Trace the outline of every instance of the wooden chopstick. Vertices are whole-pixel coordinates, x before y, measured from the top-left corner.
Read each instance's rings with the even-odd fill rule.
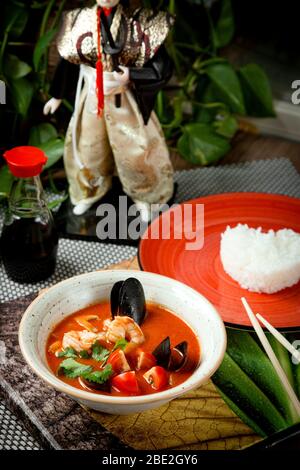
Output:
[[[251,309],[246,299],[242,296],[241,300],[255,331],[259,338],[261,342],[263,347],[267,354],[276,372],[292,403],[293,404],[298,416],[300,417],[300,402],[296,394],[278,360],[258,320]]]
[[[272,333],[275,338],[299,361],[300,361],[300,352],[276,329],[261,315],[260,314],[256,314],[256,316],[264,326],[268,329],[270,333]]]

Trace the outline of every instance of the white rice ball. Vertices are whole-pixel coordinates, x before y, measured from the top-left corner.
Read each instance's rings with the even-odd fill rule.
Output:
[[[239,283],[241,287],[253,292],[264,293],[274,293],[288,287],[295,285],[300,279],[300,234],[290,229],[283,229],[278,231],[270,230],[266,233],[263,233],[261,228],[255,229],[243,224],[239,224],[233,228],[228,226],[225,232],[221,234],[221,244],[220,253],[223,266],[226,273]]]

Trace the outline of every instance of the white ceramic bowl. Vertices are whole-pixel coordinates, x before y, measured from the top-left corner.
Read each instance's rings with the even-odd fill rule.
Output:
[[[22,353],[26,361],[35,373],[46,382],[58,390],[65,393],[83,405],[93,409],[112,414],[127,414],[139,412],[160,406],[181,395],[198,387],[209,379],[220,365],[226,349],[226,334],[223,322],[210,302],[194,290],[179,282],[166,277],[151,273],[134,271],[108,270],[89,273],[70,278],[55,285],[36,298],[27,309],[22,319],[19,330],[19,342]],[[171,389],[149,395],[129,397],[120,397],[95,394],[75,388],[63,382],[54,375],[47,364],[45,348],[48,336],[53,329],[62,319],[80,309],[109,299],[111,287],[115,282],[134,276],[142,283],[145,291],[146,300],[154,302],[166,307],[180,317],[191,327],[198,337],[201,348],[201,360],[197,368],[190,378],[182,384]]]

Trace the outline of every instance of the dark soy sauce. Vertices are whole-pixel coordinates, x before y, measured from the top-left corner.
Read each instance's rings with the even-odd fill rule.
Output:
[[[14,219],[10,224],[4,225],[0,242],[0,249],[4,266],[9,277],[13,280],[20,283],[31,283],[40,281],[45,279],[52,275],[55,269],[58,243],[58,236],[51,217],[46,223],[42,223],[38,218],[29,217]]]

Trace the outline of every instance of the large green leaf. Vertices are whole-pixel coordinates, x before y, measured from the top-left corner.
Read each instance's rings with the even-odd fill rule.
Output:
[[[33,58],[33,62],[35,71],[37,71],[39,66],[40,61],[42,57],[47,51],[47,50],[57,31],[57,29],[49,29],[44,35],[39,38],[34,49]]]
[[[235,28],[233,13],[232,8],[232,4],[231,0],[222,0],[220,15],[217,22],[215,26],[215,38],[216,44],[215,44],[217,48],[223,47],[229,44],[232,39],[234,34]]]
[[[9,170],[7,165],[5,165],[0,168],[0,198],[4,198],[2,197],[8,198],[14,178],[10,171]]]
[[[238,123],[236,119],[233,115],[227,113],[221,110],[217,113],[217,118],[213,124],[216,131],[216,132],[224,137],[231,139],[234,136],[238,129]]]
[[[29,17],[29,12],[25,5],[18,2],[7,2],[4,6],[3,15],[1,19],[1,30],[7,32],[11,38],[16,38],[20,37],[24,30],[27,24]]]
[[[269,435],[288,426],[287,422],[264,392],[258,387],[238,364],[234,361],[230,355],[226,353],[223,361],[220,367],[213,377],[213,382],[236,406],[235,412],[239,415],[239,408],[242,413],[240,416],[242,420],[245,415],[257,425],[257,429],[261,429],[264,435]]]
[[[34,89],[32,82],[25,78],[21,78],[17,79],[10,80],[10,91],[12,99],[16,111],[24,117],[26,116],[33,97]]]
[[[45,153],[48,158],[48,160],[46,164],[43,169],[44,170],[49,168],[55,164],[63,155],[64,147],[64,143],[63,139],[57,138],[48,141],[38,146],[45,152]]]
[[[178,141],[178,151],[184,158],[192,163],[206,165],[217,161],[229,151],[230,147],[228,140],[216,134],[216,133],[210,125],[201,123],[193,123],[184,126],[182,135]]]
[[[31,69],[30,65],[23,61],[19,59],[16,55],[8,54],[5,56],[4,69],[5,75],[10,78],[16,79],[24,77],[30,73],[32,69]]]
[[[227,330],[228,343],[227,352],[231,357],[261,390],[270,398],[272,402],[286,419],[287,423],[291,425],[300,421],[281,382],[270,361],[255,340],[249,333],[241,331]],[[274,338],[273,346],[277,353],[286,355],[289,364],[290,372],[290,379],[292,375],[290,363],[287,352],[282,350],[278,342]]]
[[[214,86],[214,90],[216,98],[216,101],[221,101],[228,105],[232,112],[244,115],[246,111],[245,110],[244,100],[243,95],[241,88],[240,82],[236,73],[232,66],[228,63],[222,63],[220,64],[216,63],[205,68],[205,71],[209,77]]]
[[[53,125],[49,123],[43,123],[38,125],[31,128],[30,132],[29,141],[29,145],[35,146],[39,146],[51,140],[52,140],[56,139],[58,135],[57,131]]]
[[[243,93],[247,111],[249,115],[261,117],[275,116],[275,112],[273,106],[272,94],[268,78],[263,69],[258,64],[248,64],[240,68],[239,73]]]

